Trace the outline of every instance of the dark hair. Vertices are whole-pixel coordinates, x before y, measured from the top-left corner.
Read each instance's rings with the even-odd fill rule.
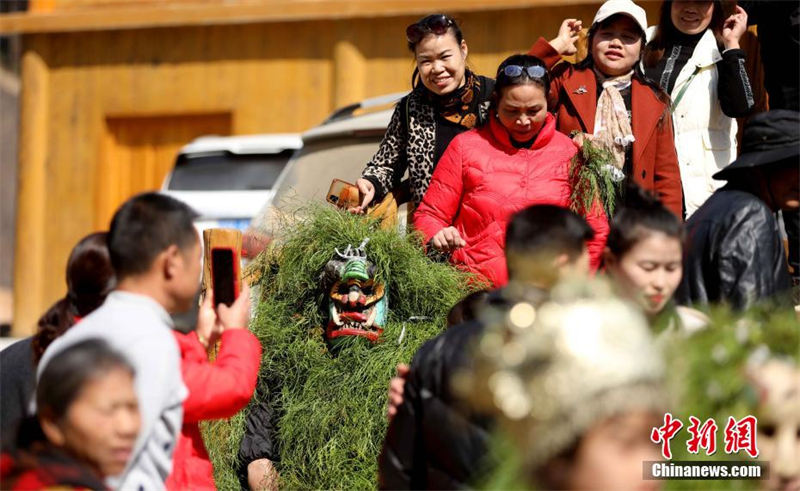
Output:
[[[116,279],[109,255],[106,232],[97,232],[84,237],[71,251],[67,264],[66,273],[67,293],[65,297],[55,303],[38,321],[37,333],[33,336],[32,343],[34,361],[37,363],[46,349],[53,340],[60,336],[75,323],[77,317],[84,317],[101,305],[116,285]]]
[[[641,60],[645,50],[646,34],[638,28],[641,37],[640,44],[640,57],[634,65],[632,78],[651,88],[661,102],[669,106],[670,102],[670,96],[661,88],[659,84],[647,78],[642,69],[639,60]],[[594,60],[591,50],[594,37],[598,29],[606,27],[625,14],[615,14],[600,22],[593,24],[588,31],[587,42],[587,56],[581,61],[575,65],[575,69],[594,69]]]
[[[679,34],[679,30],[673,24],[671,18],[671,12],[672,0],[664,0],[661,5],[659,21],[654,36],[651,40],[643,49],[643,64],[647,67],[652,67],[658,64],[663,57],[666,47],[670,44],[670,40],[675,38]],[[721,0],[713,0],[713,12],[711,21],[708,27],[713,32],[718,43],[720,43],[722,29],[724,24],[725,14]]]
[[[626,185],[625,204],[616,214],[612,220],[606,246],[615,257],[619,258],[623,256],[639,242],[654,232],[660,232],[671,238],[675,238],[682,242],[683,238],[683,227],[679,219],[671,212],[654,196],[633,183]]]
[[[533,84],[542,88],[546,97],[550,87],[550,74],[544,62],[540,59],[534,56],[525,54],[516,54],[508,57],[499,65],[496,74],[495,84],[491,98],[491,107],[495,109],[504,89],[513,86],[527,84]],[[504,69],[510,65],[516,65],[525,68],[535,66],[540,66],[544,68],[544,76],[541,78],[532,78],[523,70],[522,74],[515,77],[511,77],[505,74]]]
[[[447,316],[447,328],[476,319],[479,309],[489,295],[489,290],[479,290],[468,295],[462,299],[452,307]]]
[[[151,192],[140,194],[126,201],[116,212],[111,222],[108,238],[108,244],[112,264],[119,281],[129,276],[143,273],[149,269],[157,255],[172,245],[177,245],[182,251],[193,245],[198,235],[192,222],[198,215],[187,205],[173,198],[158,193]]]
[[[433,22],[438,21],[443,18],[448,23],[447,33],[453,35],[456,40],[459,47],[464,39],[462,31],[456,19],[446,14],[440,13],[427,15],[408,27],[416,26],[425,31],[432,32],[430,27]],[[412,87],[416,88],[419,81],[419,69],[415,66],[412,75]],[[420,40],[416,42],[407,39],[408,50],[415,54],[416,47]]]
[[[49,417],[57,420],[65,416],[70,406],[79,395],[86,383],[107,373],[113,369],[121,368],[134,375],[134,370],[130,363],[119,353],[113,349],[104,341],[100,339],[88,339],[75,344],[53,356],[44,368],[39,378],[36,393],[37,410],[40,415],[44,413]]]
[[[580,256],[583,252],[586,241],[591,240],[594,236],[594,231],[582,217],[568,209],[553,205],[533,205],[513,215],[506,231],[506,251],[533,255],[559,253],[565,253],[572,259]]]

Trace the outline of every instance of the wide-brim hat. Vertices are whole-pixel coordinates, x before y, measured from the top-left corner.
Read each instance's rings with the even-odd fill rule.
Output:
[[[797,159],[800,166],[800,112],[788,110],[773,110],[755,115],[745,126],[742,139],[741,153],[737,159],[726,167],[712,176],[715,180],[728,180],[737,175],[744,170],[776,164],[791,158]]]
[[[648,25],[645,10],[630,0],[608,0],[601,5],[596,14],[591,25],[594,25],[605,20],[614,15],[624,15],[631,18],[641,29],[642,33],[646,32]]]

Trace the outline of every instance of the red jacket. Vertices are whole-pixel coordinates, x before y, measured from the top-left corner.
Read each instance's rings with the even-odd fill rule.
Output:
[[[665,206],[677,216],[682,218],[682,187],[673,133],[672,122],[668,104],[659,100],[652,88],[634,79],[631,88],[631,109],[632,129],[635,140],[632,151],[632,177],[639,186],[656,194]],[[566,62],[552,69],[562,59],[555,49],[543,38],[539,38],[528,53],[543,60],[553,75],[549,96],[549,110],[557,115],[557,129],[566,135],[575,130],[591,134],[594,130],[594,123],[598,97],[596,77],[592,69],[578,69]]]
[[[222,332],[220,350],[214,363],[209,361],[205,350],[194,332],[188,334],[174,333],[181,351],[183,380],[190,394],[183,403],[184,413],[182,430],[173,457],[173,469],[166,482],[166,488],[170,490],[199,490],[216,489],[213,477],[213,468],[202,439],[199,427],[199,421],[228,418],[232,416],[248,404],[255,389],[261,357],[261,345],[257,338],[247,329],[233,329]]]
[[[451,142],[435,169],[430,186],[415,214],[414,225],[423,235],[426,244],[441,228],[454,225],[467,245],[454,251],[450,261],[485,276],[496,288],[505,285],[508,280],[504,251],[506,226],[513,214],[533,204],[550,204],[565,207],[569,207],[569,165],[577,149],[569,138],[557,132],[553,115],[548,113],[544,125],[531,149],[517,149],[511,144],[508,132],[492,114],[488,125],[459,135]],[[587,220],[595,232],[595,237],[588,245],[593,268],[598,266],[609,228],[605,215],[598,205]]]

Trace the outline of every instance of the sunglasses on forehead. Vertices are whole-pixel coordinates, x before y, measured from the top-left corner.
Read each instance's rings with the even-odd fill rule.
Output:
[[[508,65],[503,68],[503,73],[510,78],[516,78],[526,74],[529,78],[536,79],[543,79],[546,73],[546,69],[540,65],[529,66],[525,67],[518,65]]]
[[[445,15],[441,14],[436,16],[427,17],[416,23],[409,25],[406,30],[406,36],[409,43],[416,44],[426,35],[432,33],[436,35],[441,35],[447,32],[450,27],[454,25],[454,21]]]

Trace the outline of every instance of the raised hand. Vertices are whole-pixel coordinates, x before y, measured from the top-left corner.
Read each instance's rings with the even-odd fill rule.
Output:
[[[242,281],[242,288],[237,299],[230,307],[224,304],[220,303],[217,308],[217,316],[224,329],[247,328],[249,323],[250,313],[250,295],[249,286],[246,281]]]
[[[721,35],[722,36],[725,49],[737,49],[740,47],[739,42],[742,36],[746,30],[748,17],[746,11],[740,6],[736,6],[735,12],[724,21]]]
[[[560,26],[557,37],[550,41],[551,46],[561,55],[571,55],[576,53],[577,51],[576,43],[579,37],[579,33],[582,27],[582,22],[577,19],[565,19]]]
[[[213,305],[213,290],[208,289],[202,302],[199,308],[196,329],[198,340],[207,348],[214,345],[219,338],[223,330],[223,326],[219,321],[218,317]]]

